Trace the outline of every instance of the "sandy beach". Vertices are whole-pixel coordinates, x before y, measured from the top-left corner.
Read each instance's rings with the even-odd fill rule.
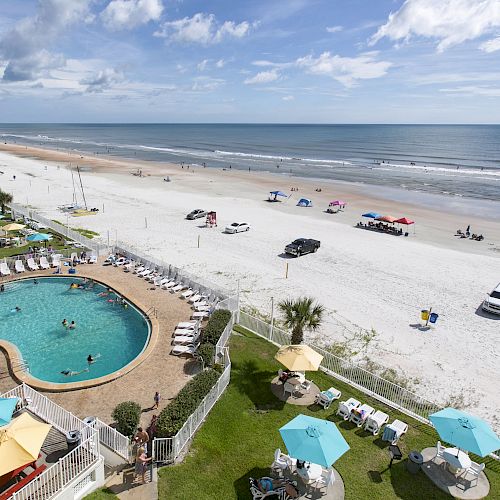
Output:
[[[487,413],[491,422],[500,406],[500,396],[492,381],[500,378],[499,349],[500,319],[481,313],[480,306],[486,294],[500,281],[500,227],[496,205],[463,199],[453,200],[340,182],[307,180],[280,174],[195,168],[111,159],[4,144],[0,146],[0,187],[13,194],[16,202],[34,208],[47,217],[67,223],[66,217],[56,206],[72,202],[73,187],[68,165],[83,167],[82,177],[88,206],[99,208],[98,215],[67,219],[71,227],[83,227],[99,232],[104,242],[118,240],[233,290],[239,280],[243,307],[269,316],[272,296],[276,302],[289,297],[312,296],[325,306],[327,313],[322,330],[309,336],[326,345],[341,341],[355,359],[367,358],[414,381],[413,390],[427,399],[472,408],[476,414]],[[406,238],[355,228],[363,212],[372,211],[415,220]],[[284,245],[301,236],[321,240],[319,252],[296,259],[283,258]],[[188,221],[183,218],[194,207],[217,211],[218,228],[204,228],[204,220]],[[436,327],[427,331],[418,330],[420,309],[430,307],[440,315]],[[470,223],[472,232],[485,235],[485,241],[479,242],[454,237],[457,228],[464,230]],[[251,231],[232,235],[222,233],[225,226],[236,221],[250,223]],[[346,211],[335,214],[325,213],[329,200],[340,199],[347,201]],[[281,203],[266,203],[267,193],[277,188],[292,196]],[[313,208],[296,207],[299,196],[313,199]],[[130,175],[141,168],[145,177]]]

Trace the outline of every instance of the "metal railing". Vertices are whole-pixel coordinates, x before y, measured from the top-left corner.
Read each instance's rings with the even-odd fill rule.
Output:
[[[230,380],[231,365],[228,352],[228,347],[223,354],[225,369],[214,386],[189,418],[175,436],[168,438],[155,438],[153,441],[153,459],[155,462],[168,463],[174,462],[179,456],[205,419],[228,385]]]
[[[128,461],[130,460],[130,439],[119,432],[115,429],[104,423],[100,419],[96,418],[95,423],[93,427],[98,431],[99,439],[100,443],[108,447],[123,458]]]
[[[233,315],[229,321],[226,327],[222,333],[215,347],[215,362],[220,364],[220,359],[224,356],[227,348],[225,347],[231,335],[235,321]]]

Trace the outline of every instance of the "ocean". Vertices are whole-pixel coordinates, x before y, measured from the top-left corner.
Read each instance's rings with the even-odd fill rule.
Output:
[[[238,124],[1,124],[0,131],[3,142],[72,150],[88,154],[136,158],[141,160],[204,165],[208,168],[229,168],[280,173],[284,175],[339,180],[365,184],[401,188],[405,190],[496,201],[500,200],[500,125],[294,125]]]

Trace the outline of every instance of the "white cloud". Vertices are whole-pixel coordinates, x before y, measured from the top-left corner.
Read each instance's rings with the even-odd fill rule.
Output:
[[[107,89],[108,89],[115,85],[115,84],[123,82],[125,78],[122,72],[112,68],[106,68],[106,69],[99,71],[91,76],[80,81],[80,84],[86,86],[86,92],[91,93],[100,93]]]
[[[500,36],[497,37],[489,40],[488,40],[481,44],[479,48],[485,52],[489,53],[494,52],[500,50]]]
[[[192,91],[199,92],[210,92],[215,90],[225,83],[225,80],[221,79],[217,79],[208,77],[198,77],[194,79],[194,83],[191,88]]]
[[[149,22],[159,20],[163,10],[163,5],[161,0],[112,0],[102,12],[101,17],[105,26],[111,30],[115,30],[130,29]]]
[[[263,84],[272,82],[278,80],[279,75],[276,69],[272,69],[272,70],[260,72],[254,76],[243,81],[246,84]]]
[[[248,34],[250,29],[250,25],[246,20],[238,24],[232,21],[226,21],[221,25],[217,22],[216,18],[213,14],[197,13],[191,18],[187,17],[173,21],[163,23],[160,30],[155,32],[155,36],[166,38],[172,41],[182,43],[198,43],[204,45],[219,43],[224,39],[229,38],[242,38]]]
[[[460,86],[462,87],[446,88],[440,89],[441,92],[456,94],[462,94],[471,96],[494,97],[500,97],[500,87],[474,86]]]
[[[310,55],[297,59],[296,65],[301,68],[305,68],[309,73],[328,76],[338,81],[348,87],[354,86],[358,80],[378,78],[385,75],[392,63],[385,61],[379,61],[375,60],[376,53],[366,53],[353,58],[347,57],[342,57],[338,55],[333,55],[329,52],[325,52],[316,58]]]
[[[343,26],[337,25],[335,26],[325,28],[327,29],[325,30],[329,33],[335,33],[339,32],[343,30]]]
[[[286,95],[288,96],[283,96],[282,99],[284,101],[293,101],[295,99],[293,95]]]
[[[202,72],[206,69],[209,62],[209,59],[204,59],[204,60],[199,63],[198,62],[197,69]]]
[[[489,33],[500,25],[500,0],[406,0],[399,10],[390,14],[386,23],[379,27],[378,31],[371,37],[370,44],[374,44],[385,37],[395,41],[403,40],[408,42],[413,36],[417,36],[438,40],[437,48],[440,53],[450,47],[466,41],[475,39]]]
[[[59,54],[53,54],[49,50],[58,38],[72,25],[78,22],[91,20],[89,8],[91,0],[46,0],[38,3],[38,10],[34,16],[25,18],[18,22],[13,29],[4,34],[0,41],[0,57],[6,64],[3,75],[3,81],[19,81],[34,80],[44,75],[52,69],[64,66],[64,57]]]
[[[227,62],[223,59],[219,59],[215,64],[216,67],[220,69],[224,67],[226,63]]]

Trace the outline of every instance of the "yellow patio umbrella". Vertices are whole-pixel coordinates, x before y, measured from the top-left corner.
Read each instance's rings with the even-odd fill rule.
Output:
[[[306,345],[288,345],[280,348],[275,356],[276,359],[288,369],[292,371],[317,371],[321,363],[323,356],[318,353],[310,347]]]
[[[5,231],[15,231],[20,230],[25,228],[26,226],[21,224],[15,223],[11,223],[1,227],[2,230]]]
[[[8,473],[24,465],[32,462],[37,459],[41,448],[52,426],[38,421],[33,418],[27,413],[23,413],[18,417],[12,420],[10,424],[0,429],[0,476]]]

